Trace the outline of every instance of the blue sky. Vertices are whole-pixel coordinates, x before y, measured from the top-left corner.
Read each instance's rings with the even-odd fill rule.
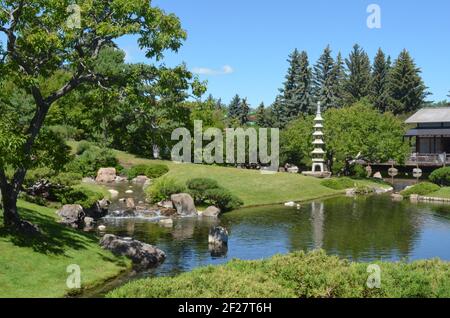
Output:
[[[276,1],[258,0],[160,0],[152,2],[169,13],[175,13],[181,20],[183,28],[188,32],[188,38],[178,54],[167,54],[165,63],[170,66],[185,62],[191,70],[201,73],[200,78],[208,81],[208,92],[228,103],[235,93],[247,97],[254,108],[262,101],[268,104],[272,103],[283,81],[288,66],[286,60],[289,53],[295,48],[308,51],[310,62],[315,62],[326,45],[330,44],[335,54],[340,50],[346,57],[354,43],[360,43],[372,59],[379,46],[394,59],[403,48],[407,48],[423,72],[423,77],[431,93],[430,100],[444,100],[450,89],[450,0],[411,1],[403,0],[374,0],[370,1],[356,0],[329,1],[323,0],[280,0]],[[127,59],[131,62],[141,62],[146,60],[137,47],[133,38],[119,40],[120,45],[127,53]],[[377,3],[381,9],[381,29],[369,29],[366,22],[369,15],[366,11],[368,4]]]

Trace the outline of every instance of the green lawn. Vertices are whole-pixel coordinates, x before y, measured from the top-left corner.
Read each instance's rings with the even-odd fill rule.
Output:
[[[155,163],[163,163],[168,165],[170,169],[168,175],[172,176],[181,182],[184,182],[191,178],[204,177],[211,178],[217,180],[220,185],[228,189],[244,201],[244,206],[264,205],[269,204],[283,203],[287,201],[303,201],[340,194],[344,192],[325,187],[320,184],[321,180],[316,178],[303,176],[299,174],[278,173],[276,174],[262,174],[257,170],[238,169],[230,167],[223,167],[207,165],[187,164],[179,164],[169,161],[151,160],[139,158],[127,153],[115,151],[122,165],[129,167],[136,164]],[[386,187],[386,185],[366,180],[355,180],[356,185],[365,185],[377,187]]]
[[[322,251],[314,251],[309,253],[297,252],[283,256],[278,255],[266,260],[249,261],[233,260],[224,265],[203,267],[194,270],[174,277],[163,277],[143,279],[131,282],[109,293],[107,297],[115,298],[138,297],[156,298],[160,297],[181,298],[212,298],[216,297],[227,298],[265,298],[269,297],[282,298],[301,298],[305,297],[324,298],[336,297],[340,298],[353,297],[359,298],[382,297],[396,298],[401,297],[450,297],[450,264],[436,259],[432,260],[424,260],[408,263],[375,262],[380,267],[381,275],[380,288],[368,288],[367,283],[369,276],[372,272],[368,273],[368,263],[356,263],[340,259],[335,256],[328,256]]]
[[[20,201],[19,202],[20,211],[23,218],[38,225],[44,234],[33,239],[15,234],[10,234],[3,226],[3,218],[0,214],[0,297],[63,297],[69,292],[66,286],[66,281],[69,275],[66,271],[68,265],[75,264],[79,265],[81,269],[81,278],[82,288],[94,287],[108,279],[114,277],[131,266],[130,261],[124,258],[115,256],[111,253],[100,248],[97,238],[93,235],[71,229],[57,224],[55,210]]]

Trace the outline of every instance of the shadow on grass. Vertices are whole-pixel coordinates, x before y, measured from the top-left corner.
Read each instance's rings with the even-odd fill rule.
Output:
[[[89,243],[93,243],[97,244],[98,239],[94,235],[78,231],[62,225],[56,222],[55,218],[32,210],[21,208],[20,211],[22,217],[26,220],[31,222],[39,227],[42,233],[35,236],[31,236],[12,231],[0,225],[0,238],[6,238],[15,245],[21,247],[30,247],[36,252],[48,254],[64,255],[66,250],[70,248],[76,250],[87,249]],[[4,221],[0,218],[1,225]]]

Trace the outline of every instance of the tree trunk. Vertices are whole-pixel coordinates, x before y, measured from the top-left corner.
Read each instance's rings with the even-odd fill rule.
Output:
[[[1,188],[3,208],[4,214],[4,223],[5,227],[14,227],[16,228],[20,226],[21,222],[20,216],[18,212],[17,205],[17,201],[18,193],[9,185],[3,185]]]

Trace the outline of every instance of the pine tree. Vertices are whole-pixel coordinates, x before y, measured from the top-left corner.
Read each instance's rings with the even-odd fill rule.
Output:
[[[333,90],[334,94],[333,98],[333,102],[332,104],[336,107],[340,108],[344,106],[344,101],[345,91],[344,87],[346,74],[345,73],[344,62],[341,53],[339,52],[336,59],[333,69],[334,85]]]
[[[277,99],[279,104],[277,106],[278,118],[282,127],[291,119],[293,111],[295,108],[295,96],[297,89],[297,78],[299,71],[299,53],[296,48],[289,56],[288,60],[289,66],[288,71],[286,77],[285,75],[286,80],[283,84],[283,88],[280,91],[280,95]]]
[[[334,88],[335,90],[334,60],[331,55],[331,50],[329,44],[324,50],[322,54],[314,67],[313,76],[314,93],[316,101],[320,101],[324,110],[331,107],[335,107],[334,103],[335,101],[335,95]]]
[[[347,77],[345,85],[346,101],[347,104],[352,104],[357,101],[364,97],[368,96],[370,92],[370,77],[371,79],[370,61],[368,56],[366,52],[357,44],[355,44],[351,53],[350,54],[348,59],[346,59],[347,73]]]
[[[261,103],[258,107],[256,111],[256,124],[260,127],[266,127],[266,111],[264,103]]]
[[[244,98],[240,104],[239,111],[237,119],[238,119],[240,124],[242,125],[246,124],[249,121],[248,114],[249,116],[250,106],[247,101],[247,98]]]
[[[312,97],[312,71],[309,65],[308,54],[303,50],[298,57],[298,72],[295,79],[296,85],[293,98],[289,112],[289,120],[299,116],[301,114],[307,114],[310,110],[313,103]]]
[[[385,54],[380,48],[377,53],[375,57],[373,66],[372,70],[371,89],[371,99],[374,105],[379,111],[384,112],[388,110],[390,103],[389,81],[390,63],[390,57],[386,58]]]
[[[232,99],[228,108],[228,116],[231,120],[232,119],[238,118],[240,111],[241,99],[238,94],[236,94],[233,99]]]
[[[426,96],[429,94],[425,85],[420,75],[421,71],[417,66],[406,49],[404,49],[395,61],[390,74],[390,83],[391,97],[393,100],[393,104],[390,110],[391,110],[396,114],[406,113],[414,111],[421,107],[421,106],[425,101]]]

